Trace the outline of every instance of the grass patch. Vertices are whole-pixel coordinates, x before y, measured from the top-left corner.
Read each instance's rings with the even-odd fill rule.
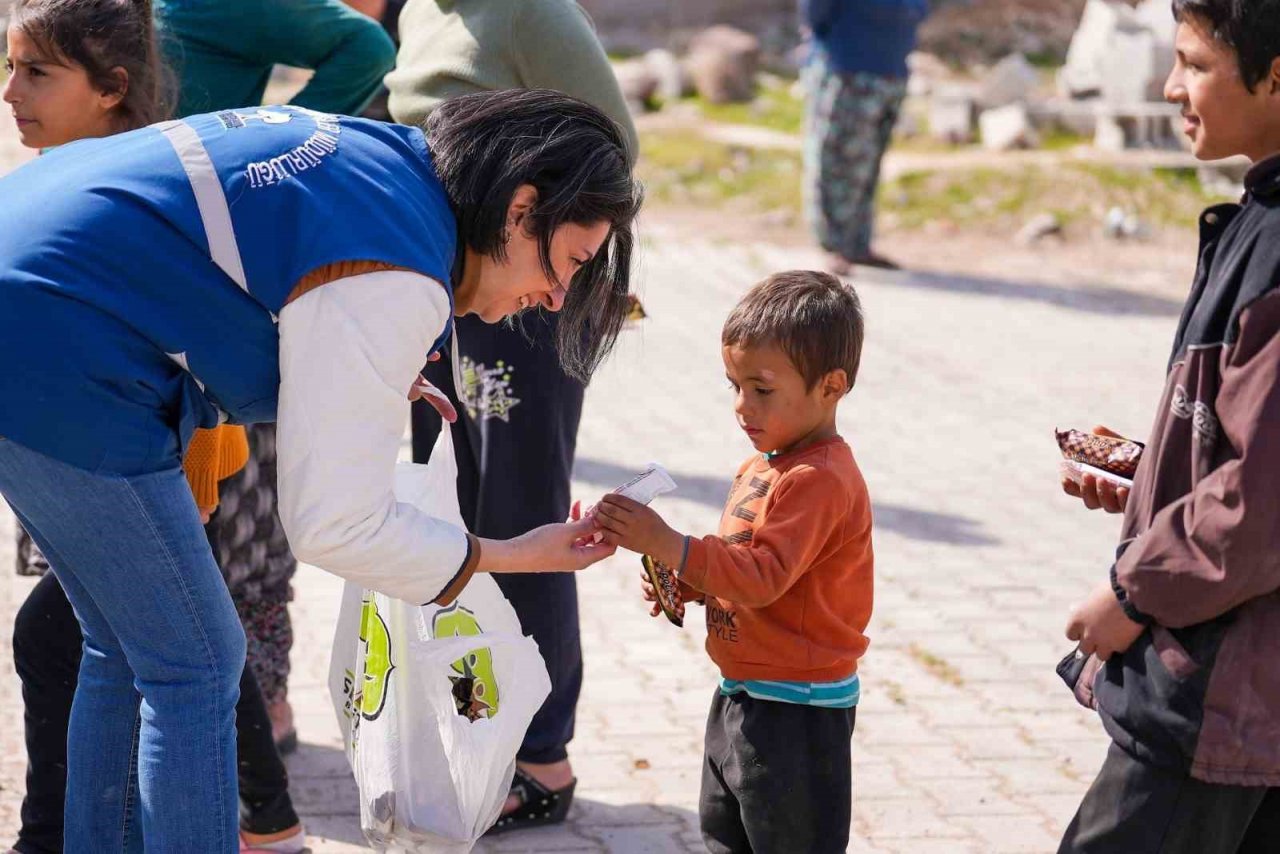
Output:
[[[642,136],[639,174],[650,194],[661,201],[716,206],[731,203],[747,205],[761,212],[780,210],[798,213],[801,207],[801,157],[793,152],[745,148],[709,140],[693,130],[648,133]]]
[[[877,202],[889,228],[917,229],[938,221],[958,226],[1016,231],[1027,218],[1046,211],[1054,213],[1064,225],[1100,223],[1108,210],[1114,207],[1136,212],[1140,219],[1156,227],[1193,228],[1203,207],[1225,199],[1203,190],[1194,170],[1130,170],[1092,164],[1069,163],[1053,169],[1029,166],[1005,170],[990,168],[912,172],[882,185]]]
[[[1040,132],[1040,143],[1038,147],[1042,150],[1059,151],[1066,151],[1091,142],[1091,138],[1062,127],[1055,127]]]
[[[1007,234],[1015,233],[1031,216],[1051,212],[1067,227],[1097,229],[1113,206],[1134,214],[1154,228],[1194,228],[1204,206],[1230,199],[1204,191],[1194,169],[1126,169],[1087,163],[1068,162],[1053,167],[1026,165],[913,171],[881,183],[877,202],[880,226],[887,230],[914,230],[939,226]],[[649,131],[642,135],[639,173],[651,197],[662,202],[741,210],[762,214],[783,211],[798,218],[802,210],[802,164],[799,152],[737,146],[705,138],[695,129]],[[1071,135],[1057,137],[1063,147],[1070,147]]]
[[[748,103],[714,104],[697,95],[684,100],[695,104],[706,119],[717,122],[758,126],[781,132],[799,134],[803,131],[804,117],[804,99],[794,97],[789,82],[781,81],[762,85],[755,99]]]
[[[955,668],[949,663],[914,643],[908,647],[908,654],[918,662],[932,675],[942,681],[957,687],[963,685],[963,679]]]

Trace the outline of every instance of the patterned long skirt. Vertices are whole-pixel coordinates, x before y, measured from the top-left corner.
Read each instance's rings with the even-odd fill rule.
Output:
[[[851,261],[864,257],[870,251],[874,222],[874,205],[882,157],[888,145],[906,93],[906,80],[862,73],[835,72],[819,57],[806,68],[807,104],[805,146],[805,200],[808,218],[822,247]]]

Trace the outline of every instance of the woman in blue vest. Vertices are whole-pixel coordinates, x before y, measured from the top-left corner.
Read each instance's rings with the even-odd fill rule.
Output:
[[[448,333],[452,317],[475,313],[491,323],[534,306],[561,313],[559,348],[567,369],[586,376],[612,346],[626,311],[633,223],[640,201],[619,129],[593,108],[555,92],[515,90],[457,98],[434,113],[425,132],[290,107],[225,111],[59,148],[0,180],[0,398],[15,403],[0,412],[0,491],[48,557],[83,623],[86,650],[69,734],[66,850],[83,851],[235,851],[237,847],[234,709],[244,653],[243,634],[180,469],[182,447],[196,427],[277,419],[281,433],[279,471],[281,517],[299,557],[368,587],[414,602],[451,602],[473,573],[584,568],[611,550],[575,545],[593,523],[551,524],[510,540],[483,540],[396,502],[390,486],[410,394],[421,394],[417,370]]]

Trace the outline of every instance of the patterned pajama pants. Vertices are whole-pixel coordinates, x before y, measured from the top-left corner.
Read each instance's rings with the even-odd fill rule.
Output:
[[[868,255],[873,234],[874,204],[882,156],[888,145],[906,93],[906,79],[833,71],[819,58],[805,70],[808,95],[805,142],[805,200],[809,220],[822,247],[851,261]]]
[[[247,661],[255,676],[268,706],[286,699],[293,634],[287,604],[293,597],[291,582],[298,565],[290,550],[276,508],[276,432],[274,424],[254,424],[247,428],[251,454],[244,470],[221,483],[219,509],[213,520],[219,546],[218,561],[247,636]]]

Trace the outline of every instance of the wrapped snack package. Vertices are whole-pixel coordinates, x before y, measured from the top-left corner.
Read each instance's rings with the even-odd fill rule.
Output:
[[[663,563],[645,554],[642,558],[642,565],[650,582],[654,587],[658,597],[658,602],[664,614],[671,623],[678,627],[683,627],[683,620],[679,607],[681,600],[674,572]]]
[[[643,472],[613,491],[613,493],[629,498],[642,504],[647,505],[660,495],[676,490],[676,484],[667,471],[658,463],[650,463]],[[593,536],[594,542],[599,543],[603,538],[603,532],[597,531]],[[590,517],[595,512],[594,506],[587,510],[585,516]]]
[[[1060,467],[1063,475],[1079,485],[1084,474],[1090,474],[1127,488],[1131,488],[1144,446],[1140,443],[1127,439],[1104,436],[1073,430],[1056,430],[1056,438],[1064,460]]]

